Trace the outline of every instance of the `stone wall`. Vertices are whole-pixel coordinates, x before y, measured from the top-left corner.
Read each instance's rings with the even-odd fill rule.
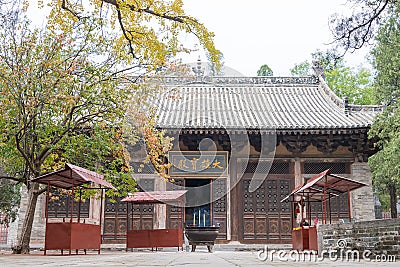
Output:
[[[7,247],[12,247],[16,244],[17,240],[18,228],[19,219],[18,215],[16,219],[14,222],[10,223],[8,228],[7,243]]]
[[[355,250],[359,251],[361,253],[369,249],[373,255],[379,255],[383,254],[390,255],[396,255],[397,258],[400,258],[400,218],[398,219],[379,220],[348,223],[327,224],[318,226],[318,239],[319,254],[323,250],[331,250],[339,248],[338,240],[345,240],[346,249]]]
[[[45,198],[44,193],[38,197],[36,208],[32,230],[30,246],[33,248],[38,247],[44,247],[45,225]],[[21,199],[20,208],[18,216],[19,217],[18,224],[18,236],[20,235],[28,204],[28,196],[27,189],[23,185],[21,193]]]
[[[352,217],[357,221],[369,221],[375,219],[374,202],[374,198],[372,188],[372,177],[370,169],[368,163],[360,162],[356,162],[351,165],[351,169],[352,179],[361,182],[368,184],[370,186],[365,186],[351,192],[351,197]]]

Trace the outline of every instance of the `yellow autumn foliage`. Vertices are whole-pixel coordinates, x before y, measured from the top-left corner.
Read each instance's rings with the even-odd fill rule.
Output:
[[[200,44],[207,52],[212,60],[219,70],[220,66],[220,51],[215,48],[213,39],[215,35],[207,29],[204,25],[195,18],[185,13],[182,0],[173,0],[171,1],[159,0],[47,0],[47,6],[52,7],[48,20],[50,28],[59,29],[63,31],[71,31],[73,23],[70,23],[89,16],[105,21],[106,27],[119,35],[114,41],[114,47],[121,59],[127,61],[128,64],[137,63],[151,71],[166,64],[168,59],[175,56],[178,52],[187,52],[191,49],[187,49],[181,41],[182,34],[192,34],[196,36]],[[46,6],[43,0],[38,0],[39,7]]]

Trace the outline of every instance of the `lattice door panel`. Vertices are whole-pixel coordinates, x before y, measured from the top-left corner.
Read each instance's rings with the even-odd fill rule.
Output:
[[[128,221],[129,229],[152,229],[153,225],[153,221],[154,205],[131,205],[130,203],[122,202],[120,197],[113,201],[107,197],[105,199],[104,217],[103,240],[111,243],[115,241],[121,242],[125,239],[127,223],[127,206],[128,208]],[[149,190],[151,190],[151,186],[154,186],[154,183],[152,179],[148,179]],[[132,218],[132,209],[133,211],[133,221]]]
[[[152,229],[153,225],[154,207],[153,203],[148,205],[133,205],[133,218],[132,220],[131,207],[128,209],[130,209],[130,213],[129,217],[130,225],[129,229],[136,230],[143,230]],[[131,206],[130,203],[129,206]]]
[[[255,223],[254,235],[255,233],[255,239],[267,239],[267,234],[268,228],[267,230],[267,225],[266,220],[267,222],[267,218],[266,214],[262,215],[261,214],[257,214],[255,220],[254,225]]]
[[[338,219],[341,218],[348,218],[348,195],[347,193],[343,193],[345,194],[341,194],[339,197],[333,198],[331,200],[331,214],[332,218]]]
[[[311,214],[311,218],[312,220],[317,217],[318,218],[321,220],[322,218],[322,206],[321,202],[311,202],[310,205]],[[310,218],[307,218],[307,219],[308,220]],[[307,215],[308,216],[308,212]]]
[[[168,228],[175,229],[183,227],[182,221],[183,211],[181,207],[175,206],[167,205],[167,221],[166,223]],[[175,177],[173,184],[178,185],[179,187],[175,187],[168,183],[167,186],[167,190],[182,190],[182,188],[178,188],[184,186],[184,179],[176,179]]]
[[[330,206],[331,206],[330,210],[331,212],[329,214],[329,201],[327,201],[327,216],[326,216],[328,223],[331,215],[331,220],[333,221],[337,221],[341,218],[348,218],[348,200],[347,193],[343,193],[339,197],[335,197],[330,200]],[[322,215],[322,202],[312,202],[310,206],[311,206],[311,219],[313,219],[317,216],[321,221]]]
[[[251,240],[255,239],[255,233],[254,235],[255,229],[255,223],[254,216],[244,215],[242,225],[243,223],[243,230],[242,228],[243,234],[243,239],[246,240]]]
[[[281,200],[291,193],[292,189],[291,188],[291,181],[288,179],[280,179],[279,181],[279,209],[281,213],[283,213],[290,214],[291,210],[290,204],[288,201],[282,202],[280,202],[280,199]]]
[[[213,224],[217,225],[218,224],[220,225],[219,234],[217,238],[218,239],[223,239],[225,240],[227,236],[226,229],[226,218],[227,214],[226,207],[226,196],[227,188],[226,179],[220,178],[212,181],[212,200],[216,199],[212,204],[213,220]]]
[[[70,213],[72,202],[70,196],[66,194],[62,194],[56,189],[52,188],[51,191],[52,196],[59,198],[56,200],[49,200],[48,207],[48,218],[66,218],[70,217]],[[89,218],[90,199],[86,199],[79,203],[78,201],[74,201],[73,214],[74,218],[78,217],[79,204],[80,206],[80,218]]]
[[[350,163],[342,162],[305,162],[303,166],[305,175],[306,174],[317,174],[324,171],[328,169],[330,169],[330,173],[335,174],[346,174],[350,172]]]
[[[124,235],[126,234],[126,230],[127,224],[126,218],[117,218],[115,221],[116,225],[116,229],[115,229],[117,234],[120,235]]]
[[[270,225],[268,233],[268,239],[278,239],[282,240],[287,239],[291,239],[291,230],[292,228],[290,203],[286,202],[280,202],[280,200],[287,196],[291,191],[291,179],[267,179],[268,197],[268,214],[267,225]]]
[[[125,240],[126,230],[126,217],[125,219],[119,218],[118,219],[114,218],[105,218],[104,221],[104,234],[103,239],[108,241],[113,240]]]
[[[114,240],[125,239],[126,229],[126,203],[120,202],[120,199],[116,199],[115,202],[110,200],[107,196],[105,200],[104,217],[103,240]],[[122,214],[125,209],[125,215]]]
[[[243,179],[241,183],[242,187],[242,212],[243,216],[242,231],[243,240],[285,240],[291,238],[291,217],[290,204],[286,203],[282,203],[279,201],[291,192],[292,184],[291,178],[278,178],[268,177],[260,187],[255,192],[249,192],[248,187],[249,189],[250,179]]]
[[[290,216],[284,215],[281,214],[280,221],[280,233],[281,239],[291,239],[292,237],[292,219]]]
[[[266,214],[267,205],[265,189],[265,181],[255,192],[249,192],[249,186],[251,180],[247,179],[242,180],[243,192],[243,204],[242,209],[243,215],[243,239],[247,240],[260,239],[267,239],[267,227],[266,220],[267,212]]]
[[[337,221],[341,218],[348,218],[348,195],[347,193],[343,193],[337,197],[332,197],[329,202],[327,199],[327,205],[326,203],[327,211],[327,220],[329,223],[329,220],[330,216],[332,221]],[[318,218],[321,220],[322,216],[322,202],[312,202],[310,203],[311,215],[311,219]],[[330,207],[329,209],[329,205],[330,203]],[[330,213],[329,211],[330,208]]]
[[[267,222],[268,228],[268,239],[280,239],[280,218],[278,213],[271,213],[273,214],[268,214],[268,218]]]
[[[271,160],[251,160],[253,159],[249,160],[240,161],[239,165],[238,165],[240,169],[239,168],[240,173],[244,173],[269,174],[290,174],[290,164],[287,162],[274,162],[276,161],[271,162]]]

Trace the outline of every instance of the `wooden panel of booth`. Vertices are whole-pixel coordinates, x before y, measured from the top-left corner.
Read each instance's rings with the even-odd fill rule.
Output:
[[[169,247],[177,247],[179,251],[179,249],[183,244],[183,229],[157,229],[153,230],[127,230],[127,248],[148,248]]]
[[[292,231],[292,245],[293,249],[298,250],[318,250],[317,237],[317,233],[315,225],[310,227],[302,227],[298,229]]]
[[[95,249],[100,250],[101,238],[101,229],[100,225],[88,224],[84,223],[72,222],[59,222],[55,223],[46,223],[45,251],[52,250],[65,249],[69,250],[76,249]]]

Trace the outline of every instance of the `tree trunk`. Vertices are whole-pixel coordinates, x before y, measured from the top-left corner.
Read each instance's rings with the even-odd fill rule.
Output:
[[[28,205],[20,234],[17,243],[13,248],[13,254],[29,254],[30,248],[30,241],[35,212],[38,196],[37,192],[39,188],[39,183],[33,183],[28,191]]]
[[[389,186],[390,196],[390,200],[391,214],[391,218],[397,218],[398,214],[397,213],[397,194],[396,185],[394,184],[390,184]]]

